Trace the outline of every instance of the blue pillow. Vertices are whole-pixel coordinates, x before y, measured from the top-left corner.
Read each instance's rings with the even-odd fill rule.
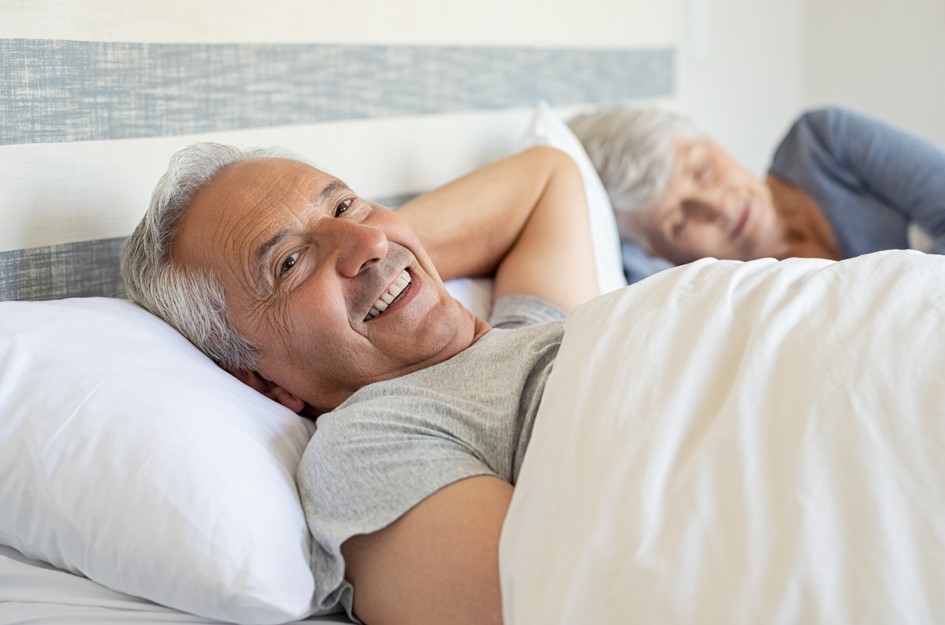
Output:
[[[640,247],[632,243],[622,242],[621,247],[623,267],[628,283],[632,284],[658,272],[675,266],[671,262],[665,259],[651,255]]]

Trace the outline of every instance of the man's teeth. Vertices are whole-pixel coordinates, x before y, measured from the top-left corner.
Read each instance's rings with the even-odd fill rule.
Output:
[[[411,279],[409,273],[404,269],[396,280],[392,283],[388,290],[374,303],[365,320],[376,317],[386,310],[393,301],[398,298],[410,283]]]

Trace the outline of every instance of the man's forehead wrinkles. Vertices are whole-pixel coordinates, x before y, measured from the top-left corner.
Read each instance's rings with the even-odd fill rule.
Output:
[[[294,200],[301,200],[303,206],[320,205],[326,203],[338,190],[347,190],[348,186],[342,181],[314,168],[307,168],[302,170],[294,168],[280,171],[278,176],[267,180],[266,191],[254,200],[257,209],[262,208],[266,205],[280,204],[291,209],[301,208]]]
[[[292,195],[299,193],[295,172],[283,171],[276,177],[266,177],[262,192],[252,199],[254,212],[269,210],[276,206],[288,207]]]
[[[303,196],[304,192],[299,188],[304,184],[299,178],[298,172],[293,170],[281,170],[277,175],[267,176],[263,192],[252,199],[250,214],[259,216],[255,219],[240,220],[241,239],[252,243],[241,261],[246,263],[245,271],[251,282],[252,290],[261,292],[265,285],[265,272],[266,262],[272,251],[291,231],[291,226],[283,226],[266,236],[267,232],[273,224],[278,225],[280,220],[299,220],[298,208],[291,201],[293,196]]]

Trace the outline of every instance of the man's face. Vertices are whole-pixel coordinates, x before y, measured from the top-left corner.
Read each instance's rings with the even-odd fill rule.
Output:
[[[198,194],[186,212],[173,248],[174,261],[211,271],[222,282],[232,324],[258,349],[257,374],[320,411],[330,410],[366,384],[403,375],[447,359],[473,343],[477,320],[448,294],[429,257],[411,229],[395,212],[359,198],[343,182],[302,162],[286,159],[256,159],[228,165]]]
[[[661,195],[654,203],[640,211],[618,213],[618,220],[625,220],[622,230],[637,233],[641,243],[652,252],[679,264],[710,256],[722,259],[748,260],[777,254],[782,243],[782,228],[768,187],[738,163],[715,142],[705,139],[681,140],[674,146],[676,165]]]

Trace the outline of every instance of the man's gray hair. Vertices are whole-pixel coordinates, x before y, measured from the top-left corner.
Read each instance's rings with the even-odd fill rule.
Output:
[[[171,257],[173,244],[185,212],[201,189],[228,165],[253,158],[298,158],[280,148],[245,149],[213,143],[197,143],[179,151],[171,157],[168,169],[156,185],[148,209],[123,248],[121,263],[126,292],[131,299],[172,325],[204,353],[226,369],[247,371],[255,369],[256,349],[233,326],[228,316],[228,309],[223,289],[217,277],[208,271],[175,263]]]
[[[674,142],[680,139],[698,138],[705,135],[687,117],[664,109],[646,108],[613,107],[575,116],[567,123],[582,143],[600,177],[615,210],[632,211],[643,209],[656,200],[663,191],[675,165]]]

